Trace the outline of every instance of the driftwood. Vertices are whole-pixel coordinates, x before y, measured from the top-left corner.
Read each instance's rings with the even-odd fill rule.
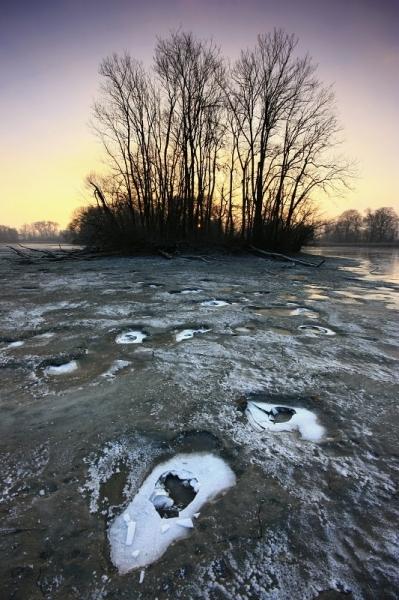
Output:
[[[288,256],[280,253],[274,252],[270,252],[259,249],[254,246],[250,245],[249,248],[252,252],[266,258],[272,258],[278,260],[282,260],[290,262],[294,264],[300,264],[309,267],[314,267],[316,268],[321,266],[325,261],[325,259],[323,259],[317,264]]]

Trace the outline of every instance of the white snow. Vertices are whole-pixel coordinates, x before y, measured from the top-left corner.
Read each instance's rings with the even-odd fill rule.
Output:
[[[121,575],[134,569],[149,565],[161,557],[172,543],[188,535],[189,530],[194,527],[192,519],[202,506],[235,484],[236,480],[234,472],[221,458],[207,453],[195,453],[191,454],[180,454],[154,468],[122,515],[118,516],[113,522],[109,530],[109,538],[111,549],[111,559]],[[192,501],[181,511],[177,517],[162,518],[156,509],[152,500],[155,489],[160,479],[166,473],[175,473],[182,479],[188,478],[197,480],[198,492]],[[126,544],[128,529],[130,522],[134,522],[136,526],[131,546]]]
[[[309,309],[305,307],[298,307],[293,309],[292,309],[290,313],[291,316],[298,316],[302,315],[309,318],[318,318],[318,313]]]
[[[298,329],[307,333],[312,334],[321,335],[332,336],[336,335],[335,332],[328,328],[316,325],[299,325]]]
[[[203,306],[210,307],[220,307],[229,305],[229,302],[223,300],[219,300],[211,299],[213,300],[209,300],[201,302],[202,307]]]
[[[324,434],[325,430],[322,426],[318,424],[316,415],[312,412],[306,409],[292,406],[271,404],[263,402],[248,401],[245,413],[251,426],[257,431],[262,431],[266,429],[277,432],[298,430],[302,437],[307,440],[316,442],[321,440]],[[290,409],[295,411],[290,420],[283,422],[275,422],[274,420],[279,411],[278,410],[279,405],[285,409]]]
[[[141,331],[136,330],[132,330],[118,335],[115,340],[117,344],[138,344],[143,342],[143,340],[147,338],[147,334]]]
[[[210,329],[207,329],[201,328],[199,329],[186,329],[179,331],[176,335],[176,342],[180,342],[188,339],[192,339],[196,334],[202,334],[210,331]]]
[[[9,349],[21,347],[23,346],[25,342],[23,341],[16,341],[8,344],[7,348]]]
[[[131,364],[130,361],[123,360],[121,359],[116,359],[112,364],[108,370],[104,372],[101,376],[107,379],[114,379],[116,374],[117,373],[121,370],[127,367]]]
[[[44,374],[47,375],[62,375],[71,373],[76,370],[78,369],[78,365],[76,361],[74,360],[67,363],[57,366],[49,366],[44,370]]]

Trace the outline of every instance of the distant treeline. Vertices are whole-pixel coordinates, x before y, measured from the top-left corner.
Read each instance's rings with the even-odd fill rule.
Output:
[[[0,242],[4,243],[23,242],[57,242],[62,241],[67,237],[66,232],[60,231],[58,223],[51,221],[38,221],[33,223],[23,225],[20,229],[12,228],[6,226],[0,225]]]
[[[367,209],[364,217],[358,210],[348,210],[344,212],[336,219],[325,222],[321,228],[321,232],[317,239],[321,242],[359,244],[363,243],[374,244],[399,244],[399,217],[393,208],[389,207],[384,207],[374,210]]]
[[[313,199],[344,185],[349,172],[349,165],[335,154],[339,128],[334,112],[334,95],[316,78],[316,67],[308,55],[296,55],[297,39],[279,29],[257,37],[255,47],[242,51],[234,63],[227,61],[213,43],[196,39],[192,34],[180,31],[156,42],[152,69],[147,69],[129,54],[109,56],[100,65],[101,94],[94,106],[93,127],[103,146],[108,172],[102,176],[92,174],[87,180],[96,204],[79,210],[69,227],[71,240],[95,245],[135,248],[153,244],[172,245],[180,241],[196,242],[251,243],[266,248],[297,250],[313,236],[315,211]]]

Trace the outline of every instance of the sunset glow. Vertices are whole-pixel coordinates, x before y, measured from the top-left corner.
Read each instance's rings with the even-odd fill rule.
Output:
[[[343,128],[343,153],[357,161],[359,174],[353,189],[341,196],[323,200],[322,208],[329,217],[351,207],[361,210],[383,206],[399,207],[395,182],[398,164],[399,98],[398,69],[399,65],[398,2],[388,0],[378,3],[367,0],[328,2],[314,0],[273,2],[268,0],[197,2],[186,0],[156,1],[148,3],[131,0],[71,2],[42,1],[3,5],[0,11],[0,67],[2,75],[0,134],[0,160],[1,224],[18,227],[27,222],[42,219],[55,220],[64,228],[75,209],[90,200],[83,180],[90,171],[102,169],[101,150],[89,126],[91,106],[98,92],[98,65],[106,55],[126,50],[146,63],[151,63],[155,38],[179,27],[192,31],[199,37],[213,38],[233,60],[241,48],[253,45],[258,33],[270,31],[275,25],[299,36],[301,52],[308,51],[319,66],[318,76],[326,84],[334,84],[338,112]]]

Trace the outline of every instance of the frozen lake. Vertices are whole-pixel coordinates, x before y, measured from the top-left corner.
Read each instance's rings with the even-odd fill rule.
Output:
[[[398,296],[399,284],[398,249],[313,248],[310,252],[326,256],[325,264],[315,269],[249,257],[218,257],[207,261],[154,258],[110,258],[24,264],[3,248],[0,253],[0,356],[1,378],[0,405],[1,526],[0,537],[2,597],[17,599],[207,599],[212,600],[377,598],[394,599],[398,594],[398,394],[399,364]],[[234,474],[236,483],[202,506],[189,531],[146,568],[121,575],[112,562],[109,531],[159,465],[190,452],[220,457]],[[301,415],[310,416],[320,435],[305,435]],[[251,424],[245,402],[253,400],[260,415],[257,422]]]

